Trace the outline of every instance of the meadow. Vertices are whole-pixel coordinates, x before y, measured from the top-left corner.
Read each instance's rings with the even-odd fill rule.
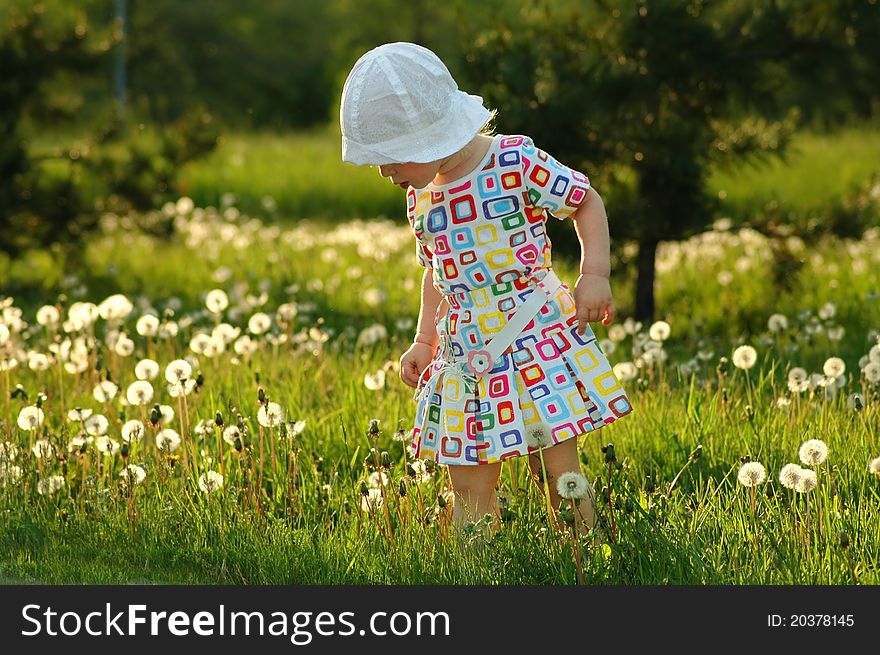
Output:
[[[188,164],[180,171],[179,190],[201,206],[220,205],[224,194],[231,194],[237,207],[252,214],[284,217],[303,216],[329,220],[399,216],[401,199],[395,188],[382,180],[375,170],[343,163],[340,158],[338,125],[327,128],[281,134],[273,132],[224,134],[216,150],[208,157]],[[708,184],[711,193],[719,198],[724,215],[737,219],[749,219],[771,207],[781,207],[800,213],[818,211],[858,188],[878,172],[876,154],[880,148],[880,132],[875,124],[842,126],[832,133],[803,130],[796,133],[784,159],[774,158],[750,165],[737,164],[712,170]]]
[[[781,287],[770,273],[773,244],[752,230],[733,231],[725,220],[686,242],[660,245],[657,296],[663,319],[644,326],[627,316],[632,283],[623,267],[611,279],[620,315],[611,327],[592,326],[635,408],[632,415],[579,439],[583,471],[594,487],[604,536],[599,542],[551,516],[523,461],[505,462],[499,489],[504,527],[493,536],[479,519],[458,533],[451,524],[449,484],[443,469],[413,463],[406,446],[414,407],[411,389],[398,380],[397,360],[413,336],[422,268],[414,265],[414,240],[404,220],[272,223],[244,214],[229,195],[210,208],[184,197],[148,217],[105,215],[101,231],[82,245],[82,267],[60,278],[52,297],[0,297],[0,509],[0,580],[57,583],[393,584],[844,584],[880,583],[880,230],[857,241],[828,240],[808,249],[793,236],[786,245],[800,263]],[[138,228],[139,223],[172,220],[174,236],[166,241]],[[560,258],[553,263],[564,281],[574,284],[575,265]]]

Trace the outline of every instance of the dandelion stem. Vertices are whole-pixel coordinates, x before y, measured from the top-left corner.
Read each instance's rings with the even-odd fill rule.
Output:
[[[583,570],[580,553],[578,527],[579,520],[577,514],[576,508],[573,506],[573,520],[572,527],[570,532],[574,557],[577,570],[578,584],[582,586],[585,584]]]
[[[548,521],[558,530],[559,526],[555,511],[553,508],[548,480],[548,475],[543,455],[543,446],[538,448],[538,452],[541,464],[541,476],[543,484],[546,508],[548,513]]]
[[[608,481],[607,485],[608,489],[608,505],[611,524],[611,537],[613,542],[616,542],[616,522],[614,514],[614,510],[612,488],[612,480],[613,462],[608,462]]]

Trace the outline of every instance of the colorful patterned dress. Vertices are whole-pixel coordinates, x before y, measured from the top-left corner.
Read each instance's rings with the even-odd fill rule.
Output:
[[[567,167],[536,147],[529,137],[497,135],[481,163],[467,176],[449,184],[407,189],[407,216],[416,238],[416,252],[418,263],[433,270],[433,285],[443,293],[449,311],[435,318],[440,344],[433,360],[420,377],[412,439],[415,456],[445,464],[472,465],[493,463],[534,451],[525,434],[538,424],[549,437],[548,446],[607,425],[633,411],[630,403],[589,325],[582,336],[578,334],[574,300],[569,287],[563,283],[469,393],[455,377],[442,375],[445,365],[466,360],[469,352],[485,347],[531,293],[545,293],[538,286],[551,265],[551,244],[545,229],[548,211],[561,220],[571,216],[589,195],[588,177]]]

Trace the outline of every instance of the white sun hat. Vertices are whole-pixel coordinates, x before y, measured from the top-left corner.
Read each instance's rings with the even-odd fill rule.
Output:
[[[343,87],[340,109],[343,160],[355,164],[426,163],[446,157],[458,151],[479,132],[491,115],[480,97],[460,91],[448,69],[432,51],[413,43],[398,42],[383,45],[368,51],[354,65]]]

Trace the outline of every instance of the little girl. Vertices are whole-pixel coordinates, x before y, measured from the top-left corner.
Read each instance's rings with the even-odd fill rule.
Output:
[[[579,472],[577,436],[605,426],[633,410],[588,324],[599,321],[609,326],[615,311],[609,282],[610,266],[608,225],[602,200],[584,175],[561,164],[523,135],[489,135],[484,128],[494,114],[483,106],[482,98],[461,92],[443,62],[429,49],[410,43],[390,43],[367,52],[354,65],[344,85],[340,110],[343,161],[378,166],[380,174],[407,190],[407,216],[416,238],[416,256],[424,271],[418,329],[411,347],[400,357],[400,377],[415,390],[416,416],[411,439],[416,456],[447,464],[454,493],[453,521],[458,525],[497,513],[495,491],[503,460],[527,454],[536,482],[543,462],[554,509],[561,503],[555,483],[564,472]],[[551,244],[545,229],[548,211],[559,219],[572,218],[582,246],[580,274],[572,292],[551,269]],[[594,508],[590,496],[577,504],[581,520],[593,528]]]

